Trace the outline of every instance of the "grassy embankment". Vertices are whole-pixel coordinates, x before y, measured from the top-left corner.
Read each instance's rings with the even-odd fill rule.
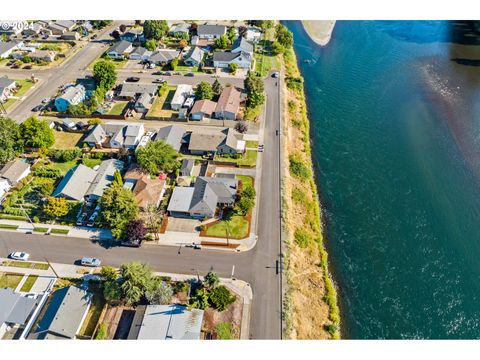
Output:
[[[284,304],[285,310],[285,327],[286,337],[297,339],[336,339],[340,337],[339,328],[340,318],[336,291],[328,270],[327,252],[324,248],[320,208],[314,178],[309,137],[309,127],[302,78],[298,69],[295,53],[291,48],[283,57],[286,74],[285,101],[285,158],[288,163],[283,182],[282,191],[283,205],[282,214],[285,232],[287,236],[287,250],[285,260],[287,287]]]

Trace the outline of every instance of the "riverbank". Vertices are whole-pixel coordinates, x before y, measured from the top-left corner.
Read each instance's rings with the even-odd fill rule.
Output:
[[[289,49],[284,55],[285,84],[283,88],[284,114],[283,132],[284,136],[283,146],[286,172],[282,184],[282,217],[286,236],[285,275],[287,282],[284,304],[285,336],[292,339],[338,339],[340,335],[339,327],[340,321],[336,290],[329,274],[327,255],[323,242],[323,238],[320,206],[314,178],[309,136],[309,121],[307,115],[303,83],[293,49]]]
[[[331,38],[333,30],[335,26],[336,20],[303,20],[301,22],[305,30],[311,39],[317,44],[321,46],[326,46],[329,42]]]

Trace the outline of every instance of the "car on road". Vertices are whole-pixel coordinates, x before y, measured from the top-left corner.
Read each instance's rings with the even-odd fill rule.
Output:
[[[172,73],[170,72],[166,72],[162,75],[171,76],[172,76]]]
[[[24,252],[12,252],[9,257],[12,259],[17,260],[26,261],[28,260],[30,256],[28,253]]]
[[[34,112],[38,112],[42,110],[43,109],[43,105],[38,105],[34,107],[34,109],[33,107],[31,111]]]
[[[100,260],[96,258],[85,257],[83,258],[82,258],[80,262],[82,266],[96,267],[100,266],[101,262]]]
[[[13,64],[11,68],[14,69],[19,69],[20,67],[20,65],[18,64]]]
[[[157,72],[153,72],[152,75],[164,75],[164,72],[162,71],[155,71]]]
[[[45,98],[41,100],[42,104],[45,104],[51,101],[51,99],[49,98]]]
[[[183,76],[190,77],[194,77],[195,76],[194,73],[187,73]]]
[[[151,82],[156,83],[162,84],[166,81],[160,78],[158,79],[156,79]]]
[[[34,67],[31,65],[27,65],[23,67],[23,69],[28,70],[32,69]]]
[[[278,78],[279,76],[279,72],[273,72],[271,76],[274,78]]]
[[[87,217],[87,213],[82,213],[78,219],[77,220],[76,225],[79,226],[83,225]]]
[[[128,77],[126,80],[126,82],[137,82],[141,79],[138,77]]]
[[[121,246],[129,247],[133,247],[137,248],[141,247],[142,241],[140,240],[122,240],[121,242]]]
[[[91,40],[95,40],[98,36],[99,35],[95,34],[91,37]]]

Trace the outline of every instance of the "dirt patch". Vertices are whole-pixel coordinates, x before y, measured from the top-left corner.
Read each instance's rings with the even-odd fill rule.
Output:
[[[220,312],[211,308],[207,308],[204,313],[204,317],[202,330],[204,331],[204,337],[207,339],[216,339],[217,335],[215,329],[215,327],[219,324],[227,322],[232,324],[233,331],[232,334],[234,339],[240,339],[240,332],[243,308],[242,298],[236,294],[236,301],[232,304],[225,310],[222,312]]]

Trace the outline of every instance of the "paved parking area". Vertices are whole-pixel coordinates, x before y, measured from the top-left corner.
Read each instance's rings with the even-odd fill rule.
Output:
[[[181,218],[169,217],[168,220],[168,225],[166,230],[168,231],[183,232],[197,232],[196,228],[202,223],[200,221],[195,219]]]

